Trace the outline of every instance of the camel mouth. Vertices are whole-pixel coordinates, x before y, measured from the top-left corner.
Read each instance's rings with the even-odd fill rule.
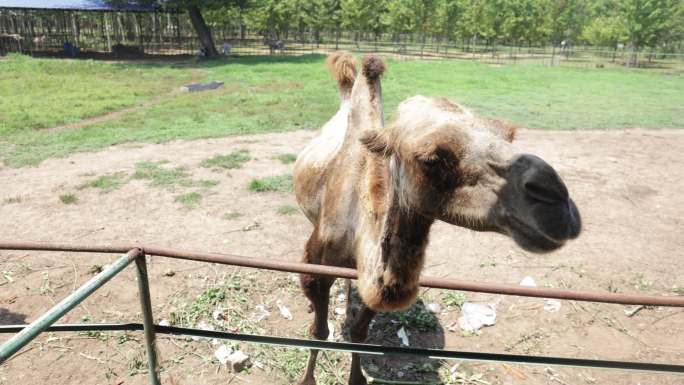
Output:
[[[514,217],[510,217],[511,221],[511,225],[508,229],[509,236],[515,241],[517,245],[527,251],[535,253],[548,253],[558,249],[565,244],[564,240],[560,241],[552,238],[519,219]]]

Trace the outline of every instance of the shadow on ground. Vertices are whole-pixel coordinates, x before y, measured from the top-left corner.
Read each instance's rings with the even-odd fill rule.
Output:
[[[9,325],[26,324],[26,315],[15,313],[13,313],[7,309],[3,308],[0,308],[0,325]]]
[[[379,313],[372,322],[366,343],[388,346],[402,346],[401,340],[397,333],[403,327],[408,335],[409,347],[416,348],[443,349],[445,345],[444,329],[437,318],[428,310],[421,298],[416,303],[405,311],[388,313]],[[424,384],[441,383],[439,372],[441,361],[417,356],[391,355],[381,357],[366,355],[362,358],[362,367],[367,376],[386,381],[406,381]],[[355,289],[352,289],[352,309],[360,307],[361,301]],[[348,341],[348,327],[345,327],[345,337]]]

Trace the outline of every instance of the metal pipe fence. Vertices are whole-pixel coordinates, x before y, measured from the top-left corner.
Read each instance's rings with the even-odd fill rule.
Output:
[[[523,364],[553,365],[675,373],[684,374],[684,365],[672,364],[583,359],[562,357],[550,357],[399,347],[343,342],[336,342],[244,334],[157,325],[153,323],[153,318],[145,255],[151,255],[197,261],[287,272],[323,275],[341,278],[356,279],[357,275],[354,269],[246,257],[228,254],[194,252],[162,247],[131,244],[108,245],[104,246],[0,241],[0,250],[27,250],[108,253],[126,253],[124,255],[41,316],[29,325],[0,325],[0,333],[18,333],[0,346],[0,365],[44,331],[58,332],[73,331],[143,331],[147,350],[150,384],[160,385],[156,346],[156,333],[195,336],[283,346],[381,355],[394,354],[419,356],[437,359],[451,359],[505,362]],[[121,271],[135,260],[143,319],[143,323],[103,324],[54,324],[64,315]],[[535,297],[623,304],[684,307],[684,297],[672,297],[589,292],[463,281],[431,277],[421,277],[421,286],[445,289]]]

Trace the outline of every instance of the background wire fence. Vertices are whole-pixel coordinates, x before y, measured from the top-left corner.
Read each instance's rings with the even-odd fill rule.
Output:
[[[650,49],[637,51],[625,46],[611,48],[575,45],[553,46],[529,46],[525,47],[475,41],[456,42],[441,38],[407,34],[373,33],[337,30],[319,31],[296,29],[282,31],[275,35],[238,26],[222,26],[211,28],[219,53],[230,49],[230,55],[285,55],[324,54],[337,50],[346,50],[358,53],[376,53],[400,59],[445,59],[477,61],[493,65],[520,64],[588,68],[642,68],[684,72],[684,54],[662,52]],[[0,10],[0,53],[17,52],[38,56],[68,56],[114,58],[137,58],[180,55],[199,56],[201,46],[187,14],[172,11],[142,12],[43,11],[39,10],[9,11]],[[77,47],[77,54],[65,52],[66,41]]]

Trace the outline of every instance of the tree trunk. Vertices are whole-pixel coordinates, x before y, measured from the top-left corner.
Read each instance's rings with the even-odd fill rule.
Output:
[[[193,26],[204,49],[206,57],[211,58],[219,56],[218,52],[215,47],[213,39],[210,30],[207,26],[204,20],[198,7],[193,5],[188,7],[188,12]]]

